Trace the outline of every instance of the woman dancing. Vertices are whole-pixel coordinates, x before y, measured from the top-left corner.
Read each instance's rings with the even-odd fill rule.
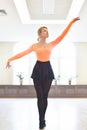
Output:
[[[51,85],[53,78],[54,80],[54,75],[50,62],[50,57],[52,50],[55,46],[59,44],[69,31],[71,27],[76,21],[80,20],[79,17],[77,17],[73,19],[67,26],[61,34],[60,36],[59,36],[54,40],[48,43],[46,42],[46,38],[47,39],[49,35],[48,30],[48,28],[44,26],[39,28],[38,31],[38,42],[31,45],[30,47],[23,51],[10,58],[7,60],[7,64],[6,66],[8,69],[11,65],[9,64],[14,60],[18,59],[32,52],[33,50],[36,53],[37,59],[36,63],[33,69],[33,71],[31,75],[31,77],[33,80],[33,81],[37,96],[37,103],[39,115],[39,128],[42,129],[46,126],[45,115],[47,108],[48,103],[47,101],[48,95]]]

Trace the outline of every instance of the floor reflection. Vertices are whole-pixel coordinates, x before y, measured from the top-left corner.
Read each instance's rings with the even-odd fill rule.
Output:
[[[47,125],[45,129],[46,130],[87,130],[87,99],[85,98],[64,98],[49,98],[48,101],[48,107],[46,115],[46,119]],[[0,102],[0,129],[3,130],[39,130],[38,125],[38,116],[37,103],[37,99],[33,98],[33,99],[28,98],[26,99],[21,98],[20,100],[19,98],[13,99],[2,99],[1,97]]]

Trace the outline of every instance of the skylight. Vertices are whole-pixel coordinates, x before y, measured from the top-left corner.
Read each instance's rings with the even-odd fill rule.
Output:
[[[43,0],[43,14],[46,14],[44,15],[49,14],[54,14],[55,2],[55,0]]]

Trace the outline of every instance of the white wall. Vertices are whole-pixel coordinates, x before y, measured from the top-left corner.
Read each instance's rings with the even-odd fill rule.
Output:
[[[0,84],[12,84],[13,80],[12,76],[13,78],[13,73],[12,68],[8,69],[6,69],[6,62],[9,57],[13,54],[13,51],[14,43],[7,43],[3,42],[1,43],[0,41]]]
[[[77,70],[76,68],[78,77],[77,80],[77,84],[87,84],[87,43],[75,43],[76,47],[77,55],[77,61],[76,59],[77,65],[76,63],[77,66]]]
[[[0,61],[0,84],[13,84],[13,67],[12,67],[9,69],[4,68],[6,67],[6,62],[9,57],[13,55],[13,51],[15,44],[16,43],[10,43],[12,42],[7,43],[3,42],[1,43],[0,41],[0,56],[1,54]],[[87,57],[86,59],[87,53],[87,43],[75,43],[76,49],[76,53],[77,51],[76,56],[76,68],[77,66],[76,71],[77,71],[76,73],[78,76],[77,80],[77,84],[87,84]],[[30,57],[31,59],[31,56]]]

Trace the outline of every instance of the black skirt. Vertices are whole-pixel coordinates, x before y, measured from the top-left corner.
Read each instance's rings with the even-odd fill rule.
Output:
[[[31,77],[31,78],[36,79],[42,81],[50,79],[54,79],[54,74],[51,66],[50,61],[45,62],[37,61],[33,69],[33,71]]]

